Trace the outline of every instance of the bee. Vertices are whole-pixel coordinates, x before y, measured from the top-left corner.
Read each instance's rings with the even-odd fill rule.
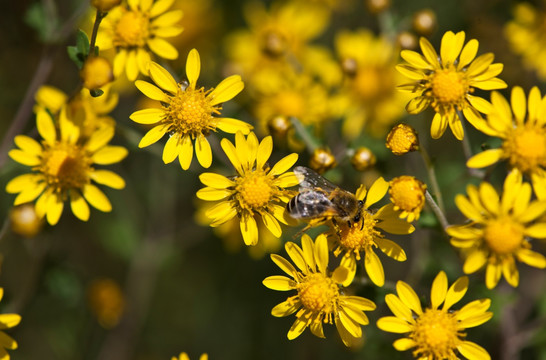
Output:
[[[336,186],[309,168],[299,166],[294,168],[294,173],[300,182],[300,186],[299,193],[290,200],[287,204],[287,212],[293,218],[309,221],[309,225],[318,224],[330,219],[336,224],[336,220],[346,221],[351,227],[351,222],[359,222],[362,215],[363,201],[358,199],[351,193]]]

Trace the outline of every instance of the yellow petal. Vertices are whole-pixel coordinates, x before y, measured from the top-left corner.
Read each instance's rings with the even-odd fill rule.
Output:
[[[94,153],[94,152],[108,144],[111,139],[113,138],[115,129],[109,126],[105,126],[93,132],[92,134],[87,142],[86,147],[89,152]]]
[[[212,161],[212,151],[210,145],[208,141],[204,135],[198,135],[196,139],[195,146],[195,151],[197,159],[200,164],[203,168],[210,168]]]
[[[237,154],[237,151],[234,145],[228,140],[224,138],[224,139],[221,140],[221,146],[224,151],[224,152],[229,159],[232,164],[239,174],[243,174],[242,164]]]
[[[138,48],[136,54],[137,65],[141,74],[149,74],[149,64],[151,61],[150,53],[146,50],[142,48]]]
[[[33,187],[42,179],[42,175],[38,174],[24,174],[16,177],[9,182],[6,186],[6,191],[9,193],[18,193],[28,188]]]
[[[230,179],[222,175],[214,173],[204,173],[199,176],[200,181],[205,185],[218,189],[224,189],[235,186],[236,183]]]
[[[464,341],[459,345],[457,346],[457,350],[466,358],[469,360],[490,360],[491,358],[487,351],[483,348],[475,343],[468,341]]]
[[[530,266],[537,268],[542,269],[546,268],[546,257],[541,254],[528,249],[519,249],[516,254],[517,259],[522,262]]]
[[[176,48],[167,41],[161,38],[154,38],[148,39],[147,44],[152,52],[165,59],[173,60],[178,58],[178,52]]]
[[[516,85],[512,90],[511,95],[511,104],[514,115],[516,120],[519,124],[523,124],[526,114],[526,105],[527,105],[526,101],[525,94],[522,88]]]
[[[417,343],[413,340],[409,338],[400,338],[402,339],[397,339],[393,344],[393,346],[396,350],[401,351],[405,351],[417,346]]]
[[[389,187],[389,182],[385,181],[383,177],[379,177],[372,185],[368,191],[366,199],[364,203],[364,208],[368,208],[383,198],[387,192]]]
[[[285,245],[285,249],[290,258],[294,263],[302,272],[307,273],[308,269],[302,249],[296,244],[292,242],[287,242]],[[301,237],[309,237],[307,236],[309,235],[305,234]]]
[[[260,143],[257,150],[256,163],[256,168],[258,169],[262,169],[269,158],[272,152],[273,148],[273,144],[272,137],[270,136],[266,136]]]
[[[22,190],[19,194],[14,201],[14,206],[15,206],[29,202],[30,202],[36,199],[43,192],[47,185],[46,181],[40,183],[34,184],[31,186]]]
[[[295,164],[298,159],[298,154],[294,153],[291,154],[286,156],[277,162],[271,169],[268,174],[268,175],[272,176],[281,174],[285,172],[291,167]]]
[[[431,125],[430,133],[432,138],[434,139],[438,139],[444,134],[449,122],[447,116],[442,116],[441,114],[437,113],[436,113],[433,118]]]
[[[235,119],[229,118],[217,118],[218,123],[217,124],[217,128],[227,133],[234,134],[238,131],[241,131],[246,136],[253,128],[253,126],[243,121]]]
[[[439,68],[439,64],[440,65],[438,61],[439,57],[434,48],[426,38],[422,37],[421,37],[419,43],[420,41],[420,46],[425,57],[428,63],[432,65],[434,69],[435,68]]]
[[[128,80],[131,81],[135,81],[139,74],[139,71],[137,59],[136,54],[138,53],[134,50],[130,50],[132,51],[128,51],[125,65],[126,75]]]
[[[166,165],[167,164],[170,163],[176,159],[180,153],[182,147],[179,134],[175,133],[169,137],[167,141],[163,150],[162,159]]]
[[[211,99],[210,104],[213,106],[230,100],[243,90],[244,84],[241,79],[240,75],[232,75],[221,82],[217,86],[207,97]]]
[[[187,58],[186,65],[186,75],[189,82],[189,86],[194,89],[200,74],[200,66],[201,66],[199,53],[196,49],[192,49],[189,53]]]
[[[292,290],[296,287],[296,283],[294,280],[284,276],[277,275],[275,276],[270,276],[263,280],[262,284],[273,290],[282,291],[287,291]]]
[[[407,322],[414,323],[413,315],[412,311],[394,294],[387,294],[385,297],[385,301],[387,305],[391,311],[396,317],[406,321]]]
[[[294,278],[297,276],[297,271],[291,263],[282,257],[278,255],[274,254],[270,254],[271,258],[274,263],[282,270],[286,273]]]
[[[474,59],[476,55],[478,50],[479,42],[475,39],[471,39],[467,43],[462,50],[457,67],[458,70],[460,70],[470,63]]]
[[[53,226],[57,224],[63,211],[64,204],[61,198],[57,194],[49,197],[47,204],[46,218],[49,224]]]
[[[280,225],[277,220],[274,216],[266,212],[262,213],[262,220],[267,229],[276,237],[278,238],[282,235],[282,231]]]
[[[80,194],[80,193],[74,190],[70,190],[70,201],[71,209],[74,215],[79,219],[83,221],[88,221],[90,214],[90,210],[88,205],[84,198]]]
[[[492,289],[497,285],[502,273],[501,270],[501,266],[493,263],[488,263],[486,269],[485,279],[486,285],[488,289]]]
[[[162,90],[158,87],[148,82],[140,80],[135,81],[135,86],[146,96],[151,99],[167,103],[169,103],[170,99],[168,95]],[[155,109],[151,112],[158,112],[162,109]],[[148,109],[148,112],[150,112],[152,109]],[[162,110],[162,116],[164,113]],[[144,110],[139,111],[143,112]],[[147,122],[150,123],[152,122]]]
[[[448,282],[447,277],[444,271],[440,271],[434,280],[432,285],[431,292],[431,304],[434,309],[436,309],[443,303],[446,298],[448,287]]]
[[[50,116],[45,110],[41,109],[37,113],[36,123],[38,131],[41,136],[48,144],[53,145],[57,139],[56,130],[53,121]]]
[[[384,331],[395,333],[408,333],[413,331],[413,326],[407,322],[403,320],[393,316],[381,317],[377,322],[377,327]]]
[[[112,209],[111,203],[103,192],[96,186],[91,184],[86,184],[83,189],[83,195],[89,204],[99,210],[105,212],[110,212]]]
[[[161,66],[155,62],[151,62],[149,65],[150,76],[155,83],[161,88],[166,91],[174,95],[177,94],[178,88],[178,84],[169,72]]]
[[[475,272],[482,268],[486,264],[488,259],[487,255],[488,255],[486,251],[476,249],[470,253],[467,257],[463,266],[463,272],[466,274],[470,274]]]
[[[162,14],[168,10],[173,4],[175,0],[159,0],[155,1],[150,9],[150,10],[149,14],[151,18],[154,18],[161,14]]]
[[[190,167],[193,156],[193,144],[191,139],[190,136],[184,136],[182,139],[181,149],[179,155],[179,161],[181,166],[183,170],[187,170]]]
[[[403,303],[419,315],[423,313],[419,298],[413,289],[406,283],[402,281],[398,281],[396,285],[396,289],[399,297]]]
[[[305,329],[311,322],[311,314],[310,312],[306,312],[297,318],[297,319],[293,324],[289,330],[287,337],[290,341],[298,337]]]
[[[152,108],[148,109],[145,109],[134,112],[128,117],[136,123],[143,124],[154,124],[162,120],[166,116],[165,110],[157,108]]]
[[[240,228],[244,241],[246,245],[256,245],[258,241],[258,230],[256,222],[253,216],[247,214],[243,214],[240,221]]]
[[[376,254],[371,250],[366,252],[364,262],[365,268],[368,275],[370,279],[376,286],[381,287],[384,285],[385,278],[384,275],[384,270],[380,260]]]
[[[329,260],[328,242],[325,234],[320,234],[315,241],[315,249],[314,254],[315,260],[317,267],[321,273],[326,274],[327,269]]]
[[[11,149],[8,154],[10,158],[11,158],[15,161],[23,165],[30,166],[36,166],[41,164],[41,161],[39,157],[35,155],[25,152],[19,149]]]
[[[413,66],[419,69],[432,70],[433,68],[422,55],[414,51],[408,50],[402,50],[400,54],[403,59]]]
[[[30,137],[23,135],[17,135],[14,139],[15,144],[22,150],[26,153],[30,155],[38,156],[42,154],[43,149],[40,143],[37,142],[37,141]]]
[[[123,178],[117,174],[109,170],[105,170],[99,169],[101,170],[94,170],[90,175],[91,179],[92,179],[99,184],[107,186],[116,189],[123,189],[125,186],[125,182]]]
[[[286,301],[284,302],[279,304],[274,307],[271,311],[271,315],[277,317],[283,317],[288,316],[294,313],[302,306],[301,302],[297,301]]]
[[[419,96],[410,100],[406,106],[406,111],[410,114],[418,114],[428,108],[431,103],[431,101],[429,97],[423,96]]]
[[[169,126],[167,125],[157,125],[147,132],[144,136],[139,143],[139,148],[141,148],[146,147],[155,143],[161,139],[169,130]]]
[[[222,200],[229,196],[233,194],[233,191],[224,189],[215,189],[210,187],[206,187],[201,189],[196,192],[196,195],[199,199],[209,201],[215,201]]]
[[[116,55],[113,62],[113,73],[115,78],[119,78],[122,74],[126,68],[127,54],[128,53],[125,49],[121,49]]]
[[[113,164],[119,162],[125,158],[128,154],[128,150],[121,146],[105,146],[94,154],[93,153],[92,159],[95,164],[106,165]]]
[[[443,308],[446,311],[450,309],[452,305],[456,303],[461,300],[466,293],[468,289],[468,283],[469,281],[467,276],[462,276],[455,281],[452,285],[447,292]]]
[[[406,254],[402,248],[397,244],[393,241],[386,239],[382,238],[378,238],[374,240],[380,250],[388,256],[398,261],[405,261],[407,258]]]

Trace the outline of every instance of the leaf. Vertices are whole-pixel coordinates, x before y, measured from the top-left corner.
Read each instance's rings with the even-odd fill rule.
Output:
[[[89,53],[89,49],[90,45],[88,36],[87,35],[83,30],[79,29],[76,38],[76,45],[78,52],[83,59],[87,58],[87,57]]]

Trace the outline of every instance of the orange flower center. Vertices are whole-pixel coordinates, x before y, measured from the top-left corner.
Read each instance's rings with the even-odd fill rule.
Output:
[[[455,359],[454,350],[460,342],[459,337],[465,335],[458,332],[457,323],[454,313],[450,313],[436,309],[426,309],[422,315],[417,318],[411,337],[417,344],[414,357],[434,359]]]
[[[219,114],[219,108],[212,106],[206,95],[213,89],[205,92],[203,88],[197,89],[186,87],[185,89],[179,88],[175,96],[171,97],[171,101],[166,112],[165,121],[172,124],[172,131],[183,134],[191,134],[193,137],[201,133],[207,135],[210,130],[216,130],[216,121],[212,114]]]
[[[125,10],[115,26],[114,46],[117,47],[127,48],[132,47],[144,47],[149,36],[149,20],[148,15],[140,12]]]
[[[501,255],[514,253],[521,246],[524,239],[524,227],[520,224],[515,222],[510,218],[503,218],[489,222],[484,230],[484,239],[489,248],[495,253]]]
[[[240,194],[239,201],[241,207],[245,209],[257,210],[268,205],[272,198],[273,194],[273,190],[271,180],[271,178],[266,175],[265,171],[261,170],[255,170],[257,171],[250,172],[237,179],[236,191]]]
[[[503,144],[503,148],[508,156],[511,166],[518,168],[520,171],[525,172],[538,170],[539,167],[546,167],[546,132],[544,128],[537,126],[530,125],[528,126],[518,127],[512,131],[510,135]]]
[[[465,79],[463,73],[457,71],[453,68],[434,71],[430,83],[432,94],[437,104],[436,107],[444,108],[447,107],[451,108],[462,104],[465,96],[469,92],[469,87],[468,83]]]
[[[305,308],[313,312],[322,312],[326,314],[332,314],[336,308],[339,296],[339,290],[337,285],[331,278],[327,277],[321,273],[314,273],[307,276],[297,285],[297,289],[300,300]]]
[[[377,222],[374,218],[373,215],[366,211],[362,211],[362,219],[358,222],[353,222],[350,227],[346,224],[342,224],[338,233],[340,248],[336,249],[335,253],[336,257],[342,250],[353,252],[355,255],[357,260],[360,260],[360,252],[367,250],[372,246],[376,246],[375,239],[382,237],[379,231],[374,227]]]
[[[55,188],[55,192],[63,192],[69,189],[80,189],[90,182],[89,175],[92,169],[91,166],[92,161],[81,148],[74,144],[58,143],[55,146],[44,151],[40,170],[45,176],[49,186]]]

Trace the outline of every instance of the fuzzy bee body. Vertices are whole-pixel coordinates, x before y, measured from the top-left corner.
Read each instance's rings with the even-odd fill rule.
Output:
[[[337,219],[349,222],[357,222],[360,220],[362,208],[362,201],[358,200],[353,194],[338,187],[327,180],[309,168],[299,166],[293,169],[295,174],[300,180],[300,192],[290,200],[287,205],[287,210],[292,218],[307,221],[325,219]]]

